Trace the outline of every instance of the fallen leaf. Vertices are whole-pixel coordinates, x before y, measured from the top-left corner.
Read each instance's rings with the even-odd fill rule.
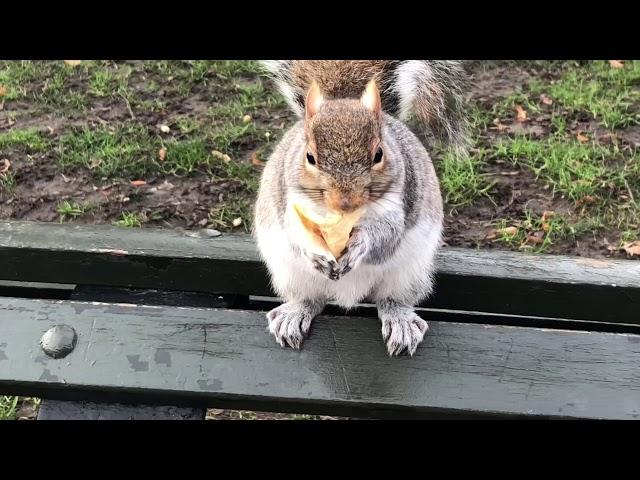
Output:
[[[514,226],[504,228],[496,230],[498,233],[503,235],[512,236],[517,234],[518,232],[518,228]]]
[[[536,232],[539,234],[528,235],[526,241],[527,243],[536,244],[540,244],[544,242],[544,238],[543,237],[544,233],[542,232]]]
[[[134,186],[136,187],[144,185],[146,185],[146,181],[142,180],[133,180],[129,182]]]
[[[240,226],[243,223],[242,218],[238,217],[239,218],[235,218],[232,222],[233,226],[236,227]]]
[[[542,215],[542,221],[545,221],[555,216],[555,212],[553,211],[544,211]]]
[[[581,133],[579,132],[576,136],[576,138],[579,142],[584,143],[585,143],[589,141],[589,138]]]
[[[517,235],[518,231],[517,227],[513,226],[499,229],[493,229],[488,232],[485,237],[486,240],[492,240],[500,236],[512,236]]]
[[[249,115],[244,115],[244,117],[242,119],[243,123],[245,123],[246,124],[251,122],[252,121],[252,117]]]
[[[614,69],[620,69],[624,67],[624,65],[621,61],[617,60],[609,60],[610,67]]]
[[[74,67],[80,65],[82,61],[80,60],[64,60],[64,63],[69,66]]]
[[[170,128],[166,125],[159,125],[159,130],[164,133],[168,133],[170,132]]]
[[[540,97],[541,104],[542,103],[546,105],[551,105],[553,104],[553,100],[551,98],[544,94],[541,94]]]
[[[163,147],[164,148],[160,148],[158,152],[158,157],[160,161],[164,161],[164,158],[165,160],[167,150]]]
[[[2,159],[4,160],[0,161],[0,174],[3,174],[7,172],[10,168],[11,164],[9,160],[7,159]]]
[[[258,157],[256,152],[253,152],[251,156],[251,164],[255,166],[262,166],[266,165],[266,163],[258,158]]]
[[[515,109],[516,111],[516,120],[519,122],[525,122],[527,119],[527,113],[520,105],[516,105]]]
[[[623,245],[622,247],[629,256],[633,256],[637,255],[640,256],[640,240],[634,240],[636,241],[629,242]]]
[[[1,85],[0,86],[0,97],[4,97],[6,95],[7,89],[5,86]]]
[[[592,203],[595,201],[594,197],[588,195],[576,201],[576,205],[577,207],[581,206],[585,204]]]
[[[211,153],[214,158],[217,158],[225,162],[225,163],[229,163],[231,160],[230,156],[219,151],[215,150],[214,149]]]

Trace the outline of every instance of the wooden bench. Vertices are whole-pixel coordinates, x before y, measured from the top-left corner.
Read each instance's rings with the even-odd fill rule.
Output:
[[[44,397],[39,418],[154,418],[203,419],[206,407],[261,410],[349,416],[359,418],[586,418],[631,419],[640,417],[640,261],[616,261],[446,248],[439,253],[436,293],[418,312],[430,322],[430,330],[414,357],[389,358],[386,354],[375,309],[365,304],[349,314],[330,306],[314,324],[302,351],[280,348],[267,332],[264,312],[277,303],[252,241],[246,234],[213,237],[197,232],[13,222],[0,222],[0,394]]]

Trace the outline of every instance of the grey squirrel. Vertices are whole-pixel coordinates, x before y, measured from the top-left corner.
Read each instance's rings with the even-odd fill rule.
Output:
[[[330,300],[347,309],[366,299],[375,301],[382,324],[382,335],[390,355],[414,354],[429,325],[415,313],[414,307],[432,292],[435,254],[440,243],[443,225],[443,203],[436,174],[428,152],[402,120],[412,109],[432,134],[464,153],[467,144],[463,100],[465,73],[460,62],[446,61],[271,61],[263,63],[294,111],[301,117],[283,136],[265,166],[254,211],[254,233],[260,254],[268,269],[273,287],[286,302],[267,313],[268,328],[280,345],[300,349],[313,320]],[[365,212],[356,223],[341,255],[333,258],[308,248],[297,233],[294,205],[325,212],[349,213],[359,209]]]

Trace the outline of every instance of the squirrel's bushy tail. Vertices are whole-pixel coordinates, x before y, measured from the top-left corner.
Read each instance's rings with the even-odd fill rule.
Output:
[[[465,106],[465,92],[468,84],[467,75],[462,61],[422,60],[394,61],[310,61],[283,60],[261,62],[295,113],[302,117],[304,113],[304,101],[306,92],[313,78],[319,82],[324,94],[337,96],[358,95],[373,76],[377,79],[381,93],[383,110],[404,120],[414,113],[435,139],[452,148],[461,156],[466,155],[469,146],[468,123]]]

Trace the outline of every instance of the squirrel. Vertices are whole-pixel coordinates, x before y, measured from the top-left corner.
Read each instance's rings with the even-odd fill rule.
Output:
[[[286,302],[267,313],[268,329],[282,347],[300,349],[314,319],[331,300],[347,310],[366,299],[375,302],[382,325],[382,336],[389,355],[414,354],[429,326],[413,309],[432,292],[435,254],[441,242],[443,226],[443,203],[437,176],[429,154],[422,143],[404,122],[412,108],[435,137],[446,142],[463,154],[467,145],[463,103],[464,71],[460,62],[446,61],[270,61],[262,63],[294,111],[301,117],[282,137],[264,167],[255,204],[253,233],[262,259],[267,267],[274,290]],[[307,208],[344,214],[361,209],[365,212],[355,224],[342,254],[337,258],[311,251],[296,237],[294,205],[303,205]]]

